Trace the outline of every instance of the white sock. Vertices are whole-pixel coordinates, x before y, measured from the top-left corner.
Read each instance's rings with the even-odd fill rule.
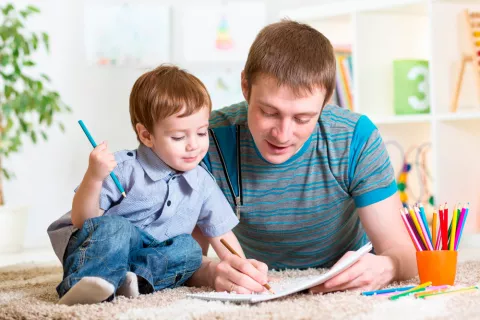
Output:
[[[103,279],[98,277],[84,277],[77,283],[59,300],[58,304],[72,305],[77,304],[92,304],[99,303],[106,300],[108,298],[114,293],[114,286],[110,283]]]
[[[135,298],[139,296],[139,290],[137,277],[135,273],[131,272],[127,272],[125,280],[121,286],[117,289],[117,295],[121,295],[126,297],[129,298]]]

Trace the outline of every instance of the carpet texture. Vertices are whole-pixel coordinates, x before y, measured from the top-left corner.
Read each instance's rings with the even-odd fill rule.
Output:
[[[34,265],[30,266],[20,265],[0,269],[0,319],[214,319],[237,319],[241,320],[262,319],[418,319],[478,319],[480,315],[480,290],[473,293],[445,296],[427,300],[419,300],[409,297],[393,301],[379,297],[363,297],[357,292],[343,292],[323,295],[299,294],[281,299],[254,305],[240,305],[228,303],[202,301],[185,297],[187,293],[209,290],[208,288],[190,288],[184,287],[141,296],[135,299],[117,298],[114,302],[70,307],[55,304],[58,300],[55,288],[61,279],[61,268],[57,266]],[[459,262],[456,281],[456,285],[476,285],[480,278],[480,262],[476,261]],[[290,270],[281,272],[271,272],[274,277],[287,277],[320,274],[326,270]],[[419,283],[417,278],[410,281],[392,284],[395,286]]]

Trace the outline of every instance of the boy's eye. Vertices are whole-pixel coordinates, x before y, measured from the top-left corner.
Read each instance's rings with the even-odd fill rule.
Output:
[[[171,136],[172,140],[176,141],[180,141],[184,139],[186,137],[183,136],[181,137],[172,137]]]
[[[207,136],[207,132],[200,132],[202,133],[198,133],[198,135],[203,137],[206,136]]]

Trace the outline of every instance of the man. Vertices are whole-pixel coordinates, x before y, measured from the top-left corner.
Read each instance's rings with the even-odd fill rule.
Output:
[[[190,285],[210,285],[218,291],[234,291],[241,293],[260,292],[267,281],[267,267],[276,269],[293,268],[330,267],[343,256],[349,255],[369,240],[373,243],[375,254],[368,254],[347,270],[310,291],[324,292],[360,288],[364,290],[378,289],[394,280],[408,279],[416,275],[415,250],[401,221],[399,210],[402,206],[398,196],[393,170],[385,147],[377,129],[367,117],[327,104],[335,88],[335,59],[332,45],[321,33],[307,25],[291,21],[282,21],[267,26],[260,32],[251,47],[246,64],[241,76],[241,84],[245,102],[213,112],[210,122],[210,150],[204,161],[240,218],[240,224],[234,229],[247,257],[256,259],[248,261],[232,255],[218,263],[204,257],[202,266],[190,281]],[[205,241],[199,233],[193,233],[206,252]]]

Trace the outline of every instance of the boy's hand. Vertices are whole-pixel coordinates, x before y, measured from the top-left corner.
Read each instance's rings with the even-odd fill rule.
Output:
[[[117,164],[115,160],[114,155],[107,149],[108,147],[106,142],[102,142],[90,153],[89,160],[89,165],[87,173],[93,180],[98,181],[103,181],[113,170]]]

